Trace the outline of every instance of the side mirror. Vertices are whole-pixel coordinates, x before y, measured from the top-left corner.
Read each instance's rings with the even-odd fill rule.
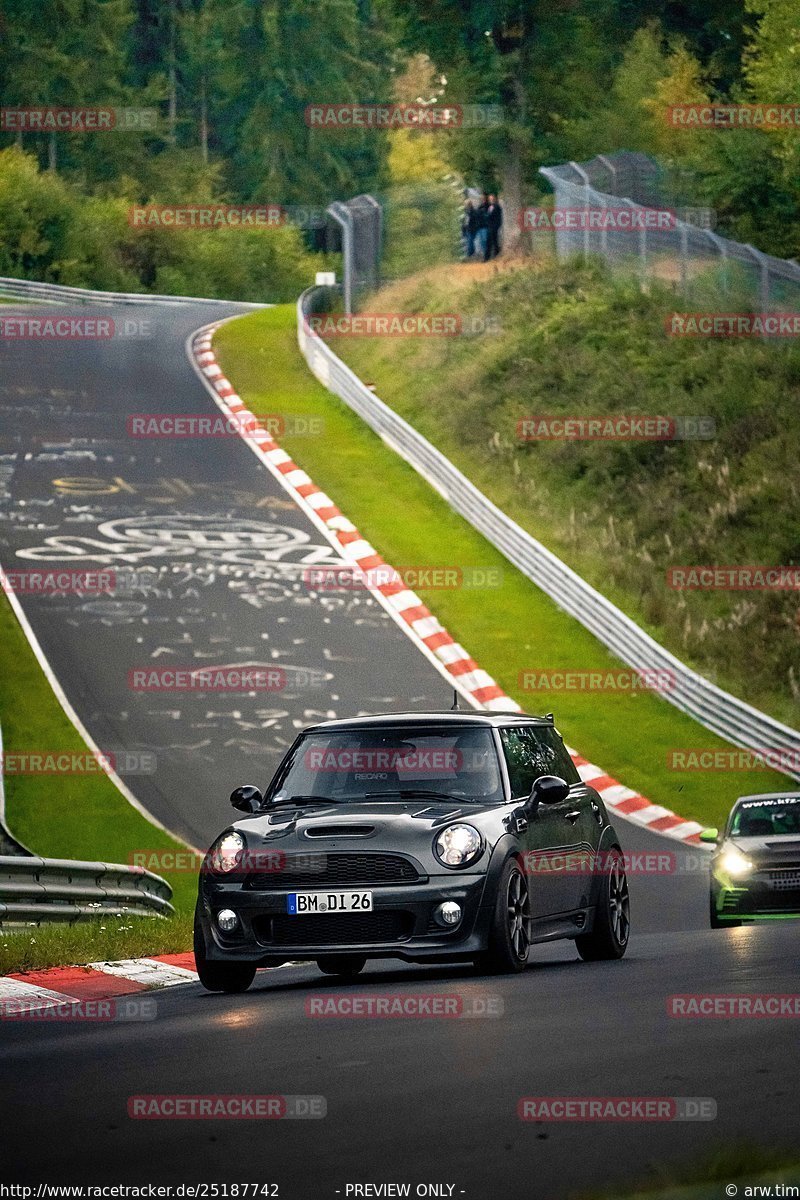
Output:
[[[552,775],[544,775],[537,778],[532,786],[530,795],[524,806],[527,815],[534,816],[540,804],[550,805],[560,803],[567,799],[569,792],[569,785],[562,778]]]
[[[717,828],[707,828],[702,831],[699,836],[699,841],[703,843],[708,843],[717,844],[719,840],[719,832]]]
[[[263,797],[261,791],[253,785],[245,785],[237,788],[230,794],[230,803],[236,809],[251,815],[257,812],[263,803]]]

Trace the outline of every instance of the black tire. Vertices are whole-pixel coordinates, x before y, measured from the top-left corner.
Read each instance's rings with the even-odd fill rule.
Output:
[[[630,904],[628,886],[623,857],[619,847],[613,847],[607,856],[608,869],[602,876],[595,913],[594,924],[590,933],[580,935],[575,939],[576,947],[581,958],[586,961],[616,960],[622,958],[626,951],[630,934]]]
[[[211,961],[206,958],[205,940],[201,924],[196,914],[194,928],[194,952],[196,967],[201,985],[210,992],[239,993],[246,991],[253,981],[256,973],[256,964],[244,962],[221,962]]]
[[[515,859],[509,859],[504,865],[498,883],[496,899],[490,930],[487,949],[475,958],[475,965],[479,970],[495,974],[519,973],[526,968],[530,946],[530,908],[527,881]]]
[[[366,963],[366,957],[355,955],[331,955],[319,957],[316,961],[318,967],[321,972],[328,975],[355,976],[362,971]]]
[[[710,890],[709,903],[710,928],[717,929],[734,927],[738,927],[742,925],[742,921],[738,920],[721,920],[717,913],[717,897],[713,890]]]

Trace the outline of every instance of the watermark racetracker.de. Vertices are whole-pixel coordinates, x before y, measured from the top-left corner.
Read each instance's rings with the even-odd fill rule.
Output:
[[[114,106],[84,107],[46,106],[31,107],[0,107],[0,132],[29,133],[49,133],[146,132],[154,130],[158,127],[159,114],[157,108],[139,108]]]
[[[611,1123],[630,1122],[659,1123],[693,1121],[710,1121],[717,1118],[717,1105],[715,1099],[706,1097],[622,1096],[524,1096],[518,1100],[517,1113],[520,1120],[535,1122],[592,1122]]]
[[[614,414],[587,416],[582,414],[560,415],[543,415],[537,414],[518,420],[516,427],[517,439],[524,442],[557,441],[652,441],[707,440],[715,436],[716,428],[714,419],[706,415],[678,416],[674,417],[658,414]]]
[[[455,129],[490,128],[504,124],[504,106],[493,104],[444,105],[399,103],[363,103],[341,102],[308,104],[305,109],[304,119],[307,126],[313,130],[336,131],[375,131],[398,129],[425,131],[443,131]]]
[[[0,341],[39,341],[54,342],[128,340],[151,338],[154,333],[154,322],[148,318],[95,316],[62,313],[54,314],[13,313],[2,312],[0,316]]]
[[[306,333],[324,338],[345,337],[399,337],[432,338],[471,336],[500,332],[500,320],[491,314],[430,313],[426,312],[394,312],[372,313],[365,312],[354,314],[335,313],[321,314],[310,314],[303,318]]]
[[[497,1018],[503,1015],[504,1009],[503,997],[494,994],[426,993],[408,993],[398,992],[386,994],[326,993],[307,997],[304,1006],[306,1016],[315,1018],[374,1019],[452,1019]]]
[[[209,1094],[201,1095],[179,1094],[132,1095],[127,1102],[127,1114],[131,1119],[148,1120],[234,1120],[323,1119],[327,1114],[327,1102],[325,1096],[315,1095],[267,1094]]]

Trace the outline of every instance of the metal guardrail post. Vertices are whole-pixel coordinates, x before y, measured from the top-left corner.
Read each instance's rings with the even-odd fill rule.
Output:
[[[337,201],[328,206],[327,211],[340,227],[342,234],[343,264],[343,294],[345,313],[351,316],[353,309],[353,263],[354,255],[353,222],[352,215],[344,204]]]

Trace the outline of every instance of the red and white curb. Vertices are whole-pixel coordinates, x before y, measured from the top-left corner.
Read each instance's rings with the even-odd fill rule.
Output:
[[[107,1001],[199,981],[193,952],[93,963],[86,966],[54,967],[0,977],[0,1025],[3,1020],[21,1019],[29,1014],[47,1016],[46,1009],[54,1016],[97,1018],[96,1012],[85,1012],[91,1002]],[[311,965],[305,960],[290,960],[269,971]]]
[[[589,784],[597,791],[607,808],[627,820],[655,832],[683,842],[698,844],[699,835],[705,826],[681,817],[666,808],[652,803],[640,794],[618,782],[600,767],[587,761],[576,751],[568,747],[571,756],[583,781]]]
[[[325,536],[348,565],[364,572],[379,572],[383,578],[390,578],[392,570],[379,553],[362,536],[336,505],[284,451],[255,415],[250,412],[221,371],[210,345],[216,325],[201,331],[193,338],[192,353],[198,372],[224,414],[247,425],[246,440],[255,453]],[[371,587],[367,578],[368,589],[459,690],[478,708],[519,711],[519,706],[507,696],[487,672],[481,670],[465,649],[452,638],[418,596],[400,582],[377,583]]]
[[[136,959],[94,963],[84,967],[55,967],[24,973],[13,974],[0,978],[0,1019],[20,1019],[29,1014],[57,1009],[69,1015],[76,1006],[87,1006],[90,1002],[112,1000],[116,998],[198,981],[193,953],[183,953]],[[81,1015],[79,1008],[74,1015]]]
[[[334,503],[277,443],[271,433],[246,406],[220,368],[212,348],[213,335],[223,322],[218,322],[199,331],[188,340],[187,350],[200,378],[224,414],[247,426],[245,441],[348,564],[365,572],[365,585],[430,660],[475,707],[497,711],[523,711],[475,661],[465,648],[455,641],[419,597],[400,582],[370,585],[369,573],[381,568],[381,578],[392,577],[392,569]],[[569,750],[582,778],[596,789],[609,809],[624,819],[674,839],[695,844],[703,826],[659,806],[607,775],[602,769]]]

